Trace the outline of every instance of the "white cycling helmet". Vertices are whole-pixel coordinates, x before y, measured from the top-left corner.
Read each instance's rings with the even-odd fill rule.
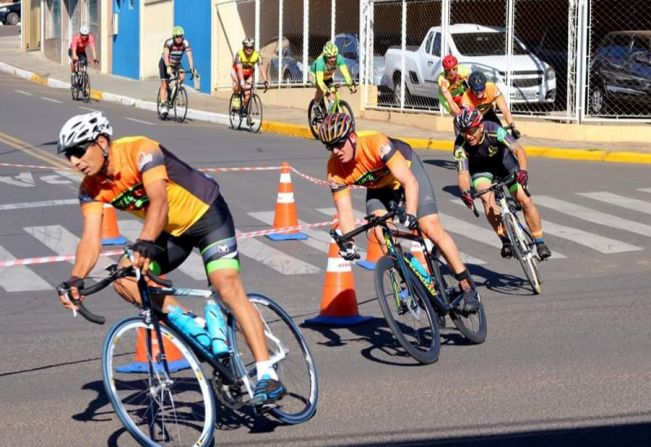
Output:
[[[112,136],[112,128],[107,118],[100,112],[93,112],[74,116],[67,121],[60,130],[57,148],[57,153],[63,153],[68,149],[86,143],[94,141],[100,135]]]
[[[88,35],[89,33],[89,28],[86,26],[81,26],[79,30],[80,34],[83,35]]]

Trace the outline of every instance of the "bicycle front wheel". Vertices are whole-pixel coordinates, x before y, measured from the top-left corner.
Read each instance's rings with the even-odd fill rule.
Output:
[[[196,357],[182,339],[171,329],[166,326],[160,326],[170,372],[168,377],[160,360],[160,351],[157,347],[157,338],[152,325],[146,325],[141,317],[130,317],[116,323],[109,331],[105,339],[102,354],[102,367],[104,388],[117,415],[124,426],[135,439],[144,446],[205,446],[211,443],[215,426],[216,414],[214,395]]]
[[[181,85],[176,93],[174,100],[174,106],[175,120],[180,123],[184,122],[186,118],[188,109],[188,97],[186,89]]]
[[[232,93],[229,103],[229,116],[231,128],[235,129],[239,129],[241,125],[242,121],[242,114],[240,109],[242,105],[242,99],[238,93]],[[239,97],[239,104],[236,108],[235,105],[236,101]]]
[[[308,105],[308,123],[312,134],[316,140],[319,140],[319,128],[323,120],[325,113],[322,105],[319,105],[319,108],[322,114],[314,114],[315,102],[313,98]]]
[[[287,390],[287,394],[272,407],[271,415],[280,421],[289,424],[298,424],[309,420],[316,412],[318,396],[318,384],[317,371],[314,359],[307,343],[294,321],[279,305],[269,298],[261,294],[249,293],[247,297],[257,310],[263,322],[265,337],[273,367]],[[242,373],[250,380],[254,379],[256,375],[255,362],[248,348],[243,335],[235,323],[234,319],[230,319],[230,338],[233,342],[233,348]]]
[[[263,112],[262,102],[259,96],[255,92],[250,98],[247,107],[247,124],[250,131],[256,133],[260,131],[261,126],[262,122]]]
[[[422,363],[427,364],[437,362],[440,351],[440,335],[435,313],[428,297],[417,277],[410,271],[403,272],[400,268],[398,262],[393,256],[385,255],[377,263],[375,269],[375,286],[380,307],[390,328],[400,344],[413,358]]]
[[[505,216],[504,222],[508,235],[511,240],[515,255],[520,263],[525,275],[535,294],[540,294],[542,290],[542,283],[539,272],[538,259],[533,250],[533,242],[525,231],[521,227],[519,220],[512,213]]]
[[[342,100],[340,100],[338,106],[337,111],[341,113],[344,113],[350,116],[353,130],[355,129],[355,119],[353,111],[351,107],[346,101]]]
[[[83,100],[86,104],[90,101],[91,89],[90,80],[87,72],[84,71],[83,74]]]
[[[71,77],[71,93],[73,101],[79,100],[80,98],[80,91],[78,87],[79,79],[78,74],[73,74]]]

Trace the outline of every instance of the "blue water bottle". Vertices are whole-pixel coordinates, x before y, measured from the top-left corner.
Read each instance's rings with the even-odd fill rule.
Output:
[[[421,274],[424,279],[426,284],[429,285],[431,284],[431,278],[429,274],[414,255],[409,252],[406,256],[408,260],[410,265],[412,266],[414,270]]]
[[[179,306],[175,306],[170,309],[167,316],[170,323],[178,330],[184,334],[194,339],[203,347],[210,352],[211,348],[211,337],[206,329],[195,316],[187,312],[184,312]]]
[[[205,304],[204,311],[207,329],[211,339],[211,351],[215,356],[219,356],[228,353],[229,349],[227,341],[226,322],[224,315],[219,306],[213,299],[209,299]]]

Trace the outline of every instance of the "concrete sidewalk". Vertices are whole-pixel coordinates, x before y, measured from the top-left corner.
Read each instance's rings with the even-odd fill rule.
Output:
[[[573,142],[527,138],[525,134],[521,141],[530,156],[584,160],[623,162],[628,163],[651,163],[651,144],[595,143]],[[0,40],[0,70],[55,88],[69,88],[70,73],[68,65],[61,65],[43,57],[40,52],[21,52],[19,36],[2,36]],[[159,79],[136,80],[101,73],[89,68],[94,100],[106,100],[155,111],[155,102],[159,84]],[[389,135],[404,139],[416,148],[452,151],[453,134],[445,132],[436,132],[398,124],[357,118],[357,129],[377,129]],[[305,108],[269,106],[264,109],[263,131],[299,137],[312,138],[308,128]],[[189,119],[213,122],[228,126],[228,99],[202,94],[189,87],[190,99]]]

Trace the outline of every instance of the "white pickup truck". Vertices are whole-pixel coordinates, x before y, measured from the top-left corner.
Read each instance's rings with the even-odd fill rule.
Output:
[[[546,104],[553,105],[556,93],[556,82],[554,69],[529,51],[519,39],[515,38],[513,44],[513,54],[511,58],[511,88],[506,87],[507,58],[505,42],[507,37],[505,28],[491,27],[473,24],[455,24],[449,26],[449,52],[457,57],[460,63],[469,66],[472,72],[477,70],[485,73],[488,80],[496,83],[512,103]],[[441,63],[441,52],[442,32],[441,27],[431,27],[419,47],[407,47],[405,54],[405,97],[417,96],[438,99],[437,79],[442,70]],[[385,80],[389,88],[393,90],[397,104],[400,100],[400,88],[402,51],[400,47],[390,47],[385,54]]]

